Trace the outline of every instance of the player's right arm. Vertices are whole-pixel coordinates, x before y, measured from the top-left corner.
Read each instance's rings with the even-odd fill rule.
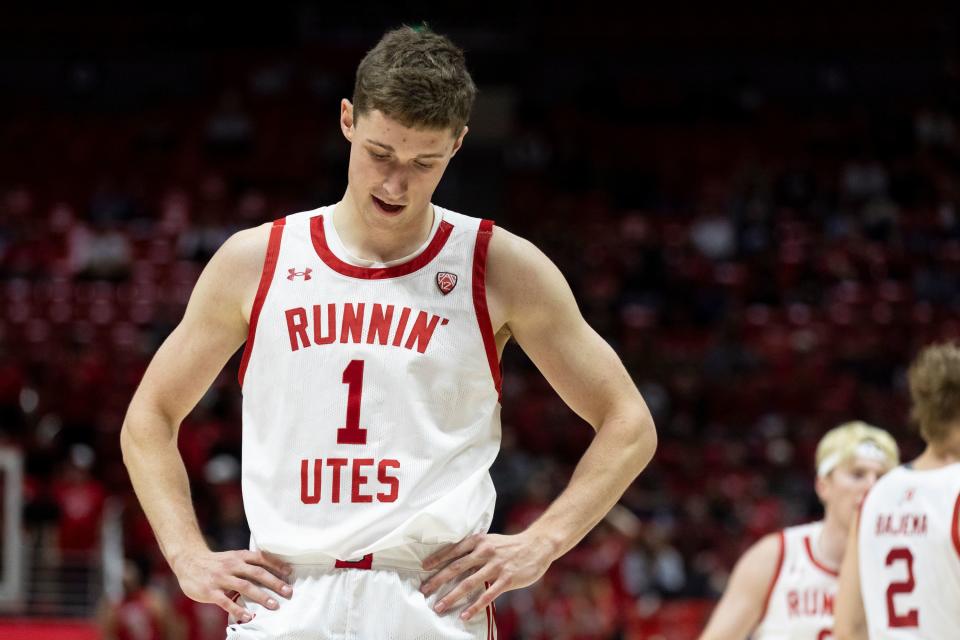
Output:
[[[860,586],[859,565],[859,521],[860,513],[857,512],[851,525],[840,573],[836,602],[836,610],[834,628],[835,640],[868,640],[867,625]]]
[[[766,598],[777,573],[782,550],[781,536],[777,534],[769,534],[750,547],[738,561],[729,579],[723,595],[714,610],[706,627],[698,640],[745,640],[759,623],[766,603]]]
[[[247,338],[249,309],[258,285],[269,235],[269,224],[236,233],[215,253],[198,280],[181,321],[156,353],[130,403],[120,435],[123,458],[137,496],[152,527],[162,551],[185,594],[196,601],[216,604],[241,620],[250,619],[244,608],[229,598],[231,592],[238,592],[270,609],[268,594],[256,585],[263,585],[283,595],[285,583],[277,577],[287,575],[288,567],[278,560],[248,550],[211,553],[201,534],[191,500],[187,475],[177,444],[181,422],[203,396],[231,357]]]

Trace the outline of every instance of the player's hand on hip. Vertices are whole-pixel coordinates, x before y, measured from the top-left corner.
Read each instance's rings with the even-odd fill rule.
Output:
[[[237,594],[243,595],[250,601],[254,601],[269,609],[276,609],[280,606],[273,597],[260,587],[265,587],[286,598],[292,596],[292,588],[284,579],[293,571],[291,566],[260,551],[245,550],[221,552],[204,550],[181,555],[171,562],[171,566],[185,595],[198,602],[215,604],[242,622],[248,622],[253,618],[246,609],[233,600]]]
[[[486,587],[480,597],[462,612],[461,617],[466,621],[492,603],[497,596],[506,591],[528,586],[540,578],[546,571],[552,561],[545,547],[524,532],[516,535],[476,534],[443,549],[425,559],[422,566],[426,570],[440,570],[421,586],[421,592],[427,596],[435,592],[443,585],[465,574],[469,574],[449,593],[436,603],[435,610],[440,613],[451,608],[476,590]]]

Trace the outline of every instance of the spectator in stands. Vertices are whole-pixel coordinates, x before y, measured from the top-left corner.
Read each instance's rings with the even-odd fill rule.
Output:
[[[101,521],[107,491],[101,482],[90,473],[96,456],[93,450],[85,445],[78,444],[71,447],[68,458],[64,461],[58,476],[52,481],[52,493],[59,512],[58,534],[60,552],[71,553],[91,553],[95,551],[99,542]]]
[[[97,617],[102,640],[187,640],[186,631],[178,618],[174,613],[168,600],[160,591],[145,585],[149,565],[142,560],[126,559],[123,566],[123,577],[122,581],[123,595],[119,601],[112,602],[105,598],[99,604]]]

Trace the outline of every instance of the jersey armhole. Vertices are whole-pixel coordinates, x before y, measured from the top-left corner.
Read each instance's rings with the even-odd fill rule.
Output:
[[[475,310],[478,323],[493,381],[499,398],[501,398],[502,374],[487,303],[485,279],[487,254],[494,224],[492,220],[483,219],[480,223],[474,249],[472,275],[472,291]]]
[[[960,493],[958,493],[953,510],[951,528],[951,537],[954,549],[960,558]]]
[[[285,225],[286,217],[274,221],[271,229],[260,280],[251,311],[247,338],[238,372],[238,382],[242,389],[245,375],[254,342],[259,316],[275,272],[277,263],[282,233]]]
[[[758,624],[763,621],[769,606],[770,601],[781,572],[785,554],[785,539],[783,529],[778,534],[779,550],[776,568],[775,572],[771,580],[766,593],[762,610],[760,615]]]

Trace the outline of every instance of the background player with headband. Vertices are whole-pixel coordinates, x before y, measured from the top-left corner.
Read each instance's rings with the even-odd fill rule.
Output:
[[[843,565],[837,604],[836,639],[841,640],[942,640],[960,637],[960,348],[954,343],[929,346],[919,354],[907,372],[912,403],[911,416],[927,446],[919,457],[885,475],[867,495],[851,532]]]
[[[815,488],[825,513],[823,520],[793,527],[766,536],[752,546],[739,560],[700,640],[742,640],[749,636],[756,640],[824,640],[829,638],[833,624],[833,604],[837,586],[837,575],[851,522],[863,496],[880,476],[898,464],[899,454],[896,443],[887,432],[861,422],[850,422],[832,429],[819,442],[816,453],[817,474]]]
[[[348,183],[341,201],[233,235],[202,272],[181,322],[155,355],[131,404],[121,435],[124,457],[137,494],[184,593],[199,601],[216,603],[231,614],[230,638],[476,638],[496,636],[491,604],[499,593],[531,584],[599,522],[652,457],[657,439],[648,409],[617,355],[583,318],[562,273],[533,245],[491,223],[433,205],[431,198],[448,164],[463,144],[476,91],[461,52],[449,40],[426,29],[388,32],[358,67],[353,100],[341,100],[340,127],[350,147]],[[566,489],[528,529],[516,535],[488,535],[496,496],[489,472],[500,445],[500,353],[512,336],[568,405],[597,431]],[[178,426],[245,339],[240,371],[243,394],[242,490],[252,539],[250,551],[211,553],[200,536],[177,443]]]

